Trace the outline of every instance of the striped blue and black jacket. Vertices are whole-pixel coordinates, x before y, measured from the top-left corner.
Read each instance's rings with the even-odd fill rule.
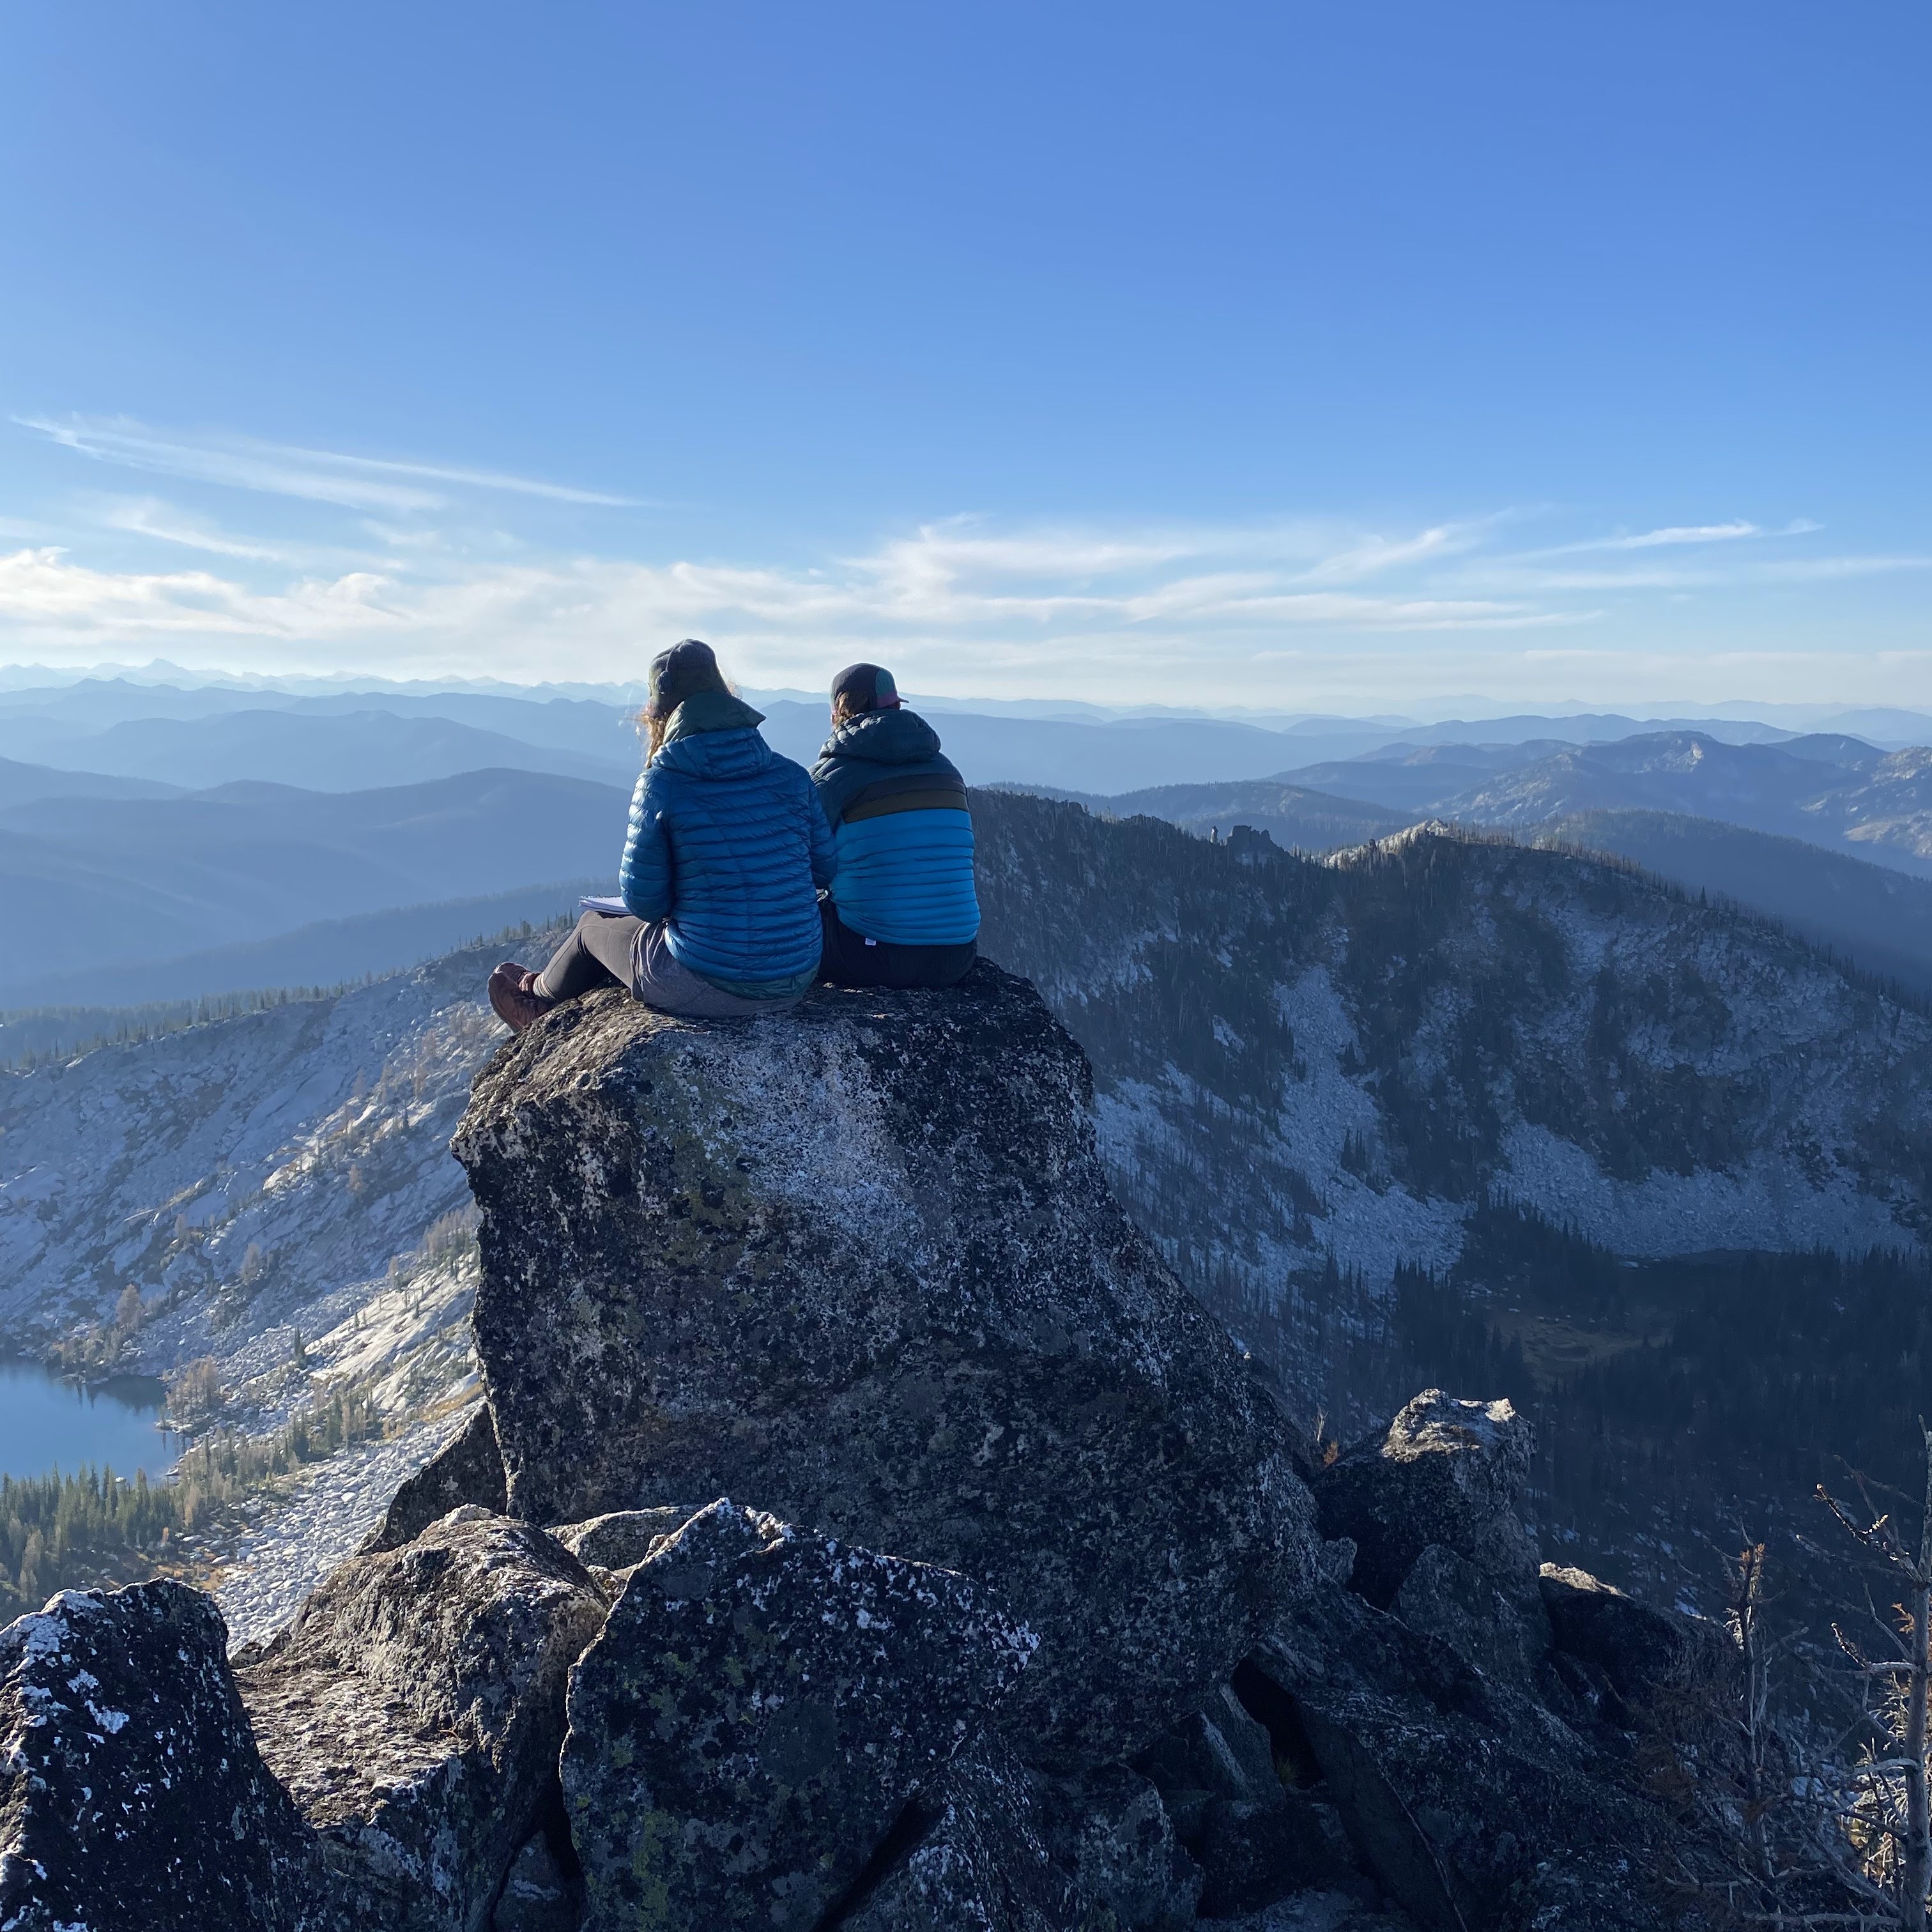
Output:
[[[902,708],[868,712],[841,725],[826,742],[811,773],[835,839],[837,866],[830,892],[840,921],[854,932],[888,944],[958,946],[976,939],[980,922],[974,879],[974,838],[964,780],[941,753],[939,737],[923,718]]]

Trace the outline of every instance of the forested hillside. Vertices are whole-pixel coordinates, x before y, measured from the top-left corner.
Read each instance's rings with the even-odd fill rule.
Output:
[[[1924,1257],[1932,1126],[1932,1029],[1923,1016],[1770,922],[1696,899],[1613,860],[1420,832],[1323,862],[1292,857],[1256,838],[1216,848],[1154,820],[1103,823],[1066,804],[1000,796],[978,802],[988,950],[1034,978],[1094,1058],[1102,1139],[1124,1198],[1192,1284],[1283,1376],[1303,1410],[1345,1435],[1425,1382],[1513,1396],[1538,1418],[1544,1447],[1538,1500],[1551,1535],[1580,1532],[1653,1588],[1708,1580],[1710,1554],[1686,1528],[1730,1537],[1738,1521],[1803,1522],[1811,1486],[1844,1456],[1900,1478],[1913,1457],[1932,1279]]]
[[[1069,804],[994,792],[976,798],[986,952],[1033,979],[1092,1058],[1101,1142],[1124,1199],[1200,1295],[1282,1374],[1301,1410],[1345,1432],[1429,1381],[1518,1396],[1546,1420],[1540,1504],[1557,1526],[1624,1511],[1628,1551],[1656,1532],[1648,1514],[1724,1470],[1757,1498],[1801,1497],[1830,1450],[1878,1459],[1898,1418],[1915,1413],[1932,1136],[1932,1022],[1772,923],[1691,898],[1616,861],[1416,832],[1324,861],[1294,857],[1255,835],[1213,844],[1152,818],[1112,822]],[[0,1078],[0,1239],[6,1340],[178,1376],[200,1360],[230,1420],[278,1428],[339,1382],[400,1423],[460,1390],[467,1262],[447,1232],[464,1195],[444,1144],[471,1075],[501,1036],[482,998],[491,952],[474,950],[338,997],[277,1006]]]

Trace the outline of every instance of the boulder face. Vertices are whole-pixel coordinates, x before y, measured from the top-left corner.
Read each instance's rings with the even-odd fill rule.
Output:
[[[322,1923],[308,1910],[312,1843],[287,1796],[262,1768],[226,1659],[226,1627],[209,1598],[170,1580],[108,1592],[66,1592],[0,1631],[0,1924],[21,1932],[56,1932],[58,1928],[190,1924],[213,1932],[291,1932]]]
[[[1111,1195],[1095,1150],[1086,1059],[1028,985],[983,962],[946,992],[817,992],[782,1017],[706,1024],[667,1018],[613,991],[567,1004],[505,1048],[482,1076],[454,1144],[482,1212],[476,1338],[514,1514],[548,1524],[727,1494],[856,1544],[958,1570],[995,1586],[1042,1638],[1041,1652],[1006,1709],[1007,1732],[1032,1761],[1060,1769],[1100,1763],[1143,1748],[1204,1701],[1244,1652],[1264,1614],[1304,1586],[1314,1546],[1310,1502],[1238,1349],[1147,1245]]]
[[[237,1676],[262,1754],[319,1837],[332,1893],[356,1920],[407,1932],[470,1932],[479,1927],[556,1774],[568,1670],[602,1624],[607,1604],[587,1570],[541,1532],[469,1504],[453,1512],[400,1550],[358,1556],[336,1570],[276,1640],[243,1654]]]
[[[1485,1402],[1459,1399],[1434,1388],[1414,1396],[1394,1418],[1384,1434],[1355,1445],[1318,1474],[1315,1487],[1324,1535],[1355,1545],[1352,1587],[1380,1608],[1388,1609],[1424,1553],[1432,1546],[1451,1553],[1514,1600],[1533,1624],[1542,1624],[1544,1613],[1538,1585],[1538,1556],[1522,1517],[1534,1440],[1533,1426],[1505,1400]]]
[[[500,1515],[507,1512],[506,1479],[488,1406],[478,1402],[458,1433],[425,1466],[401,1485],[381,1521],[358,1553],[368,1554],[401,1547],[457,1508],[471,1504]]]
[[[572,1672],[562,1773],[565,1807],[587,1886],[586,1932],[649,1926],[809,1929],[856,1880],[920,1789],[942,1774],[1024,1670],[1034,1642],[980,1587],[956,1575],[814,1536],[722,1499],[698,1514],[632,1570],[601,1634]]]
[[[1579,1932],[1662,1932],[1681,1922],[1658,1883],[1692,1848],[1668,1811],[1645,1798],[1622,1766],[1538,1701],[1461,1660],[1450,1648],[1344,1590],[1316,1592],[1278,1620],[1246,1668],[1275,1692],[1282,1720],[1310,1758],[1322,1798],[1338,1812],[1358,1855],[1382,1889],[1428,1932],[1504,1932],[1505,1928],[1558,1925]]]

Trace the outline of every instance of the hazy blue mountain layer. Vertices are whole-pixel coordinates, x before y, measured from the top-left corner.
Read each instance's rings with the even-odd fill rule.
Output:
[[[45,988],[52,976],[171,958],[261,940],[321,922],[388,908],[489,896],[560,880],[614,879],[627,801],[624,790],[569,778],[514,771],[482,771],[413,786],[329,794],[264,784],[236,784],[182,797],[131,802],[82,798],[44,799],[0,811],[0,898],[12,916],[0,924],[0,1003],[20,1004],[22,987]],[[325,976],[304,971],[301,984]]]
[[[614,890],[608,872],[578,880],[529,886],[496,894],[392,908],[307,925],[284,933],[167,959],[82,969],[11,984],[6,996],[13,1010],[0,1017],[0,1058],[10,1037],[29,1032],[22,1010],[80,1007],[82,1012],[64,1028],[38,1028],[36,1036],[86,1039],[102,1030],[113,1010],[151,1002],[182,1002],[262,988],[329,987],[395,972],[522,924],[548,927],[566,914],[574,918],[580,896]]]
[[[1318,854],[1388,836],[1414,822],[1412,815],[1342,796],[1266,779],[1214,785],[1170,785],[1108,796],[1036,787],[1014,787],[1009,789],[1079,803],[1097,815],[1121,819],[1143,815],[1164,820],[1198,836],[1226,838],[1240,824],[1265,833],[1281,848]]]
[[[70,771],[0,758],[0,810],[42,799],[70,797],[131,800],[164,798],[178,795],[179,788],[152,780],[84,771]]]
[[[0,692],[0,754],[64,767],[150,776],[198,788],[243,777],[266,777],[322,789],[411,782],[484,765],[562,771],[625,782],[636,768],[635,697],[608,687],[608,695],[562,695],[553,690],[436,691],[381,685],[340,691],[158,685],[122,678]],[[970,780],[1112,794],[1162,785],[1279,776],[1286,768],[1384,754],[1384,747],[1575,746],[1694,728],[1717,742],[1772,742],[1792,734],[1756,721],[1637,718],[1610,713],[1425,724],[1334,717],[1210,718],[1172,712],[1112,716],[1096,706],[944,700],[932,703],[950,753]],[[787,754],[809,763],[827,732],[824,703],[790,692],[763,694],[770,741]],[[1318,778],[1299,782],[1357,796],[1352,785],[1328,786]],[[1522,749],[1486,770],[1526,761]]]
[[[197,790],[244,779],[291,784],[312,790],[348,791],[421,782],[487,768],[548,772],[628,785],[639,764],[634,738],[627,749],[614,729],[608,754],[601,758],[438,717],[408,717],[365,708],[334,716],[248,710],[205,718],[134,718],[82,736],[38,735],[15,718],[0,717],[0,748],[52,764],[156,780]]]

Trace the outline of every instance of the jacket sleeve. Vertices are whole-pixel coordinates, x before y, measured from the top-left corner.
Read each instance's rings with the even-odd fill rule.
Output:
[[[674,866],[662,814],[662,803],[648,768],[639,778],[630,809],[628,832],[620,872],[620,891],[628,912],[646,921],[662,919],[670,912],[674,902]]]
[[[837,856],[833,832],[823,805],[818,787],[808,778],[806,820],[809,829],[811,871],[814,884],[820,887],[830,886],[837,872]]]

